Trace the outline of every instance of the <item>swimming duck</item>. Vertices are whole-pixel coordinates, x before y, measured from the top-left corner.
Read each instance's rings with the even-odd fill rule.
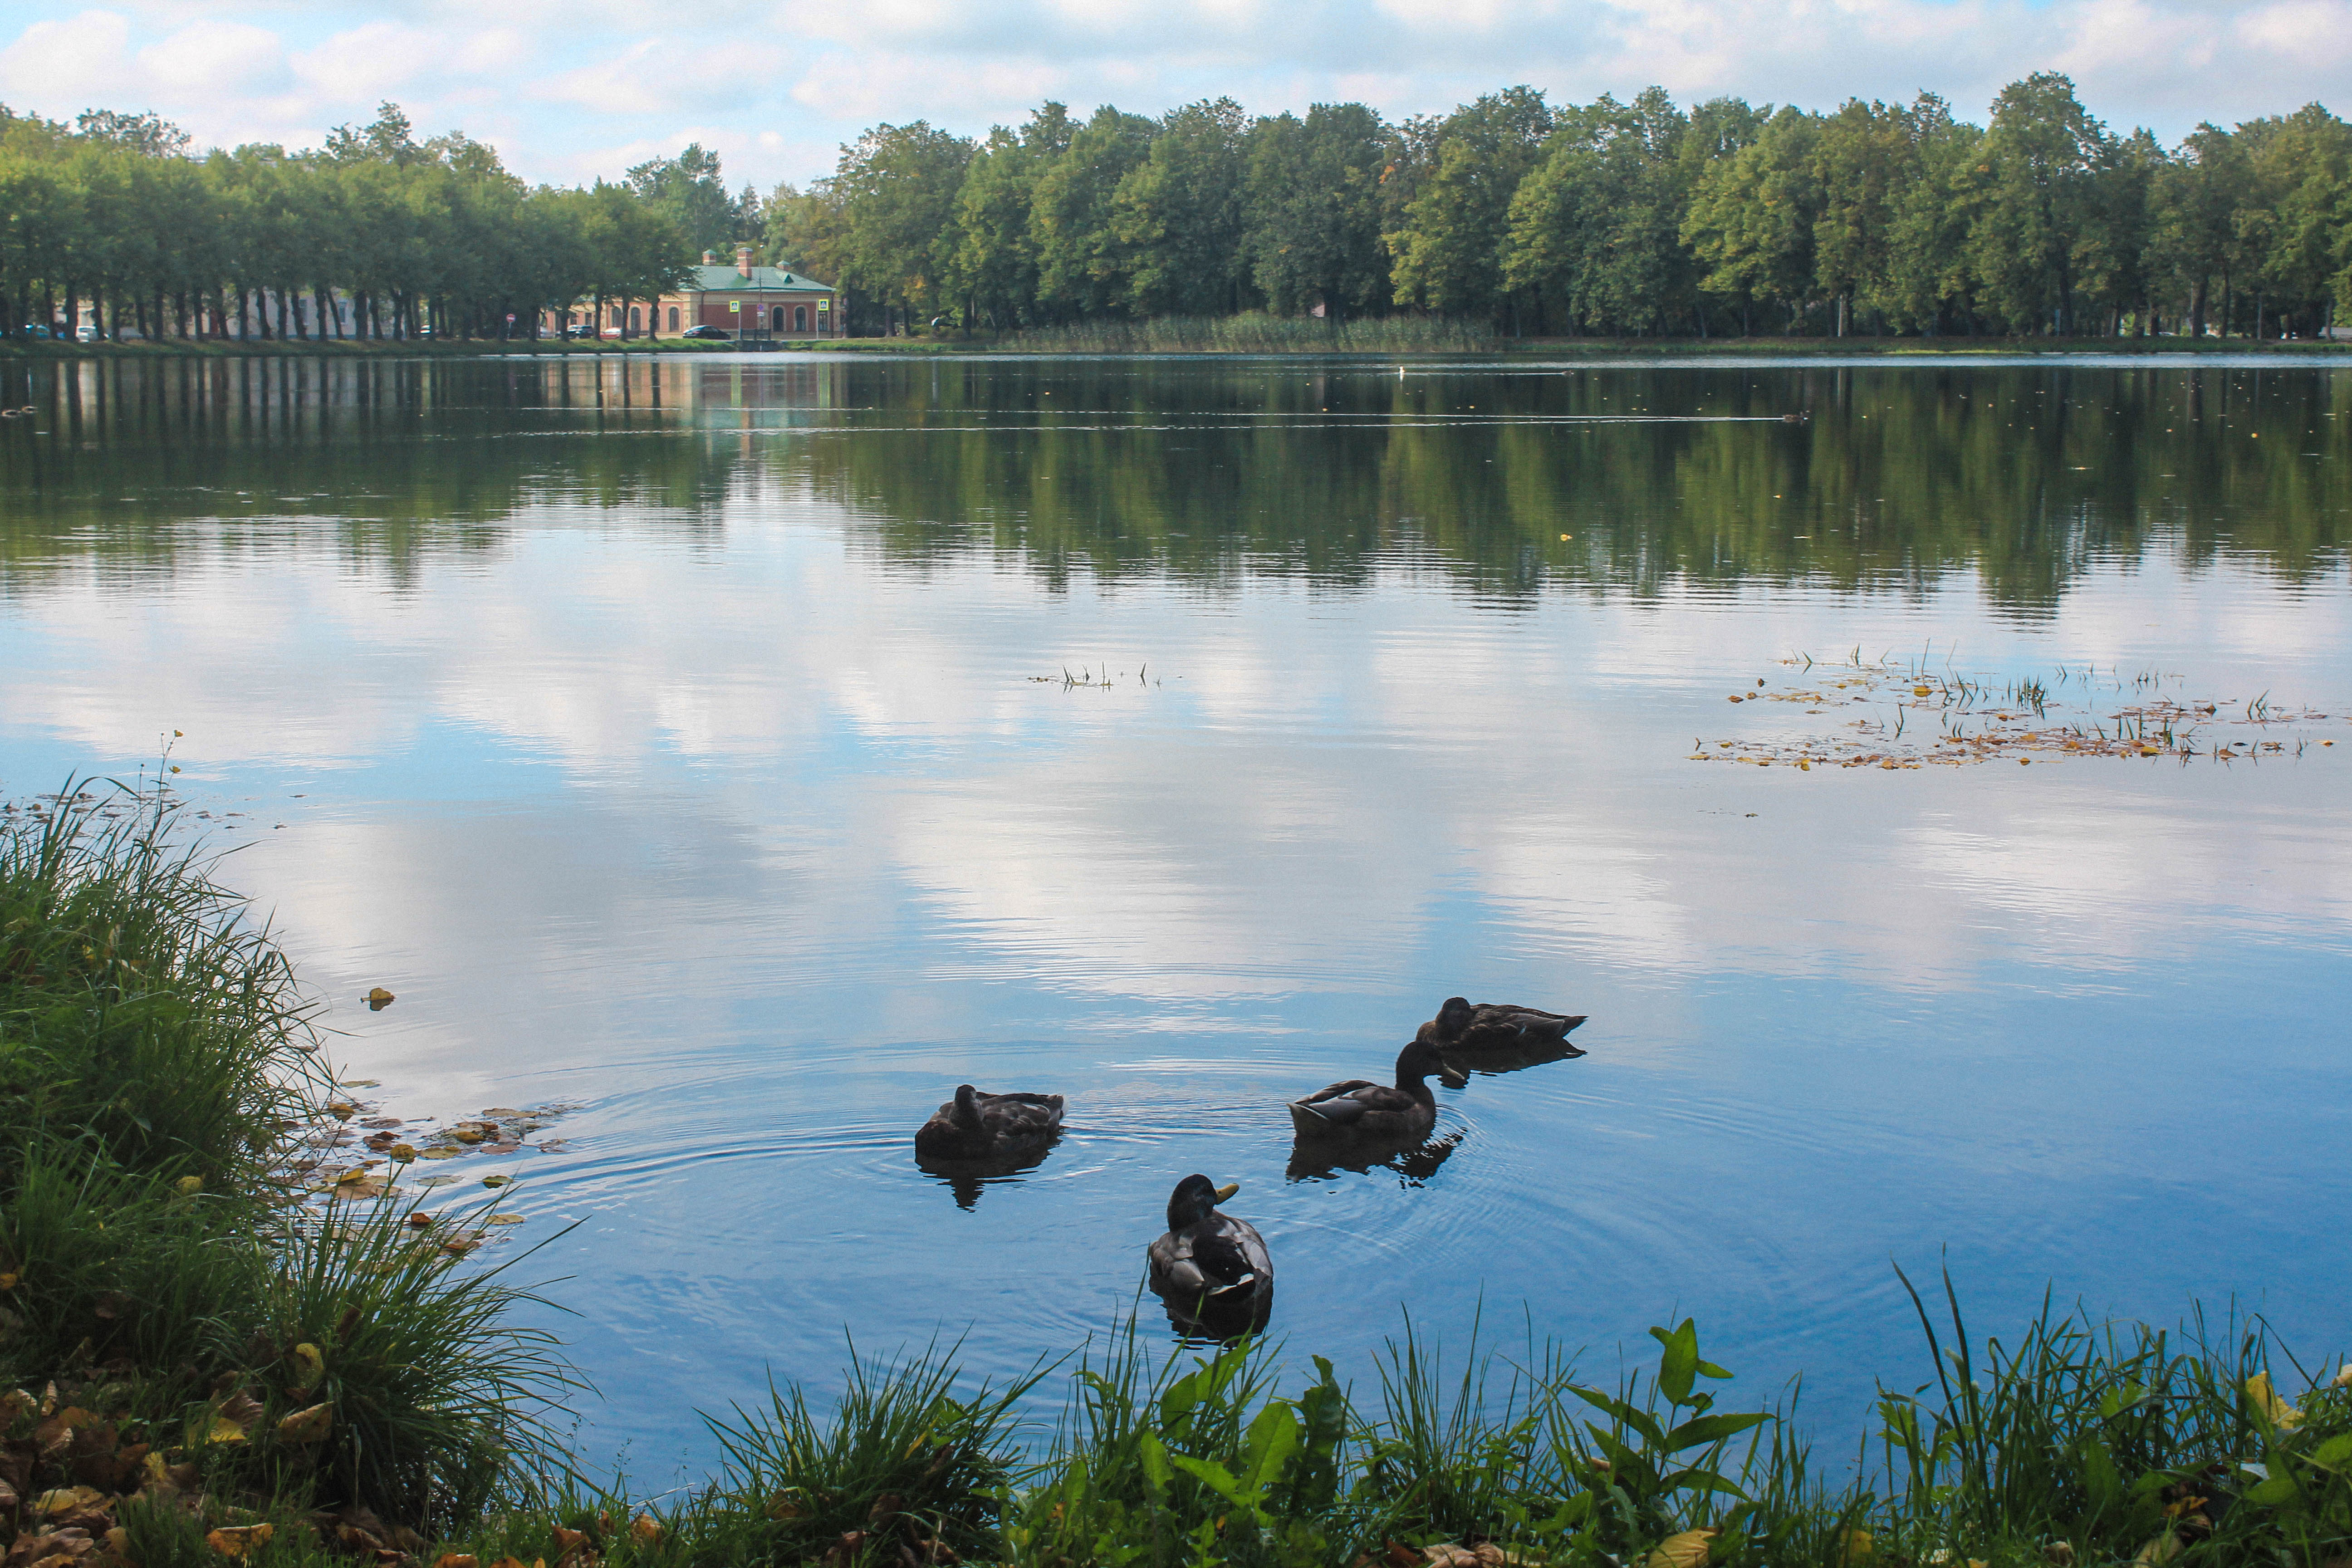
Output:
[[[1451,1087],[1459,1087],[1467,1078],[1445,1063],[1435,1044],[1418,1037],[1401,1051],[1396,1065],[1393,1087],[1360,1079],[1337,1082],[1287,1106],[1300,1137],[1344,1136],[1411,1141],[1425,1136],[1435,1120],[1435,1102],[1424,1077],[1434,1072]]]
[[[1177,1315],[1197,1321],[1255,1318],[1270,1309],[1274,1275],[1269,1256],[1258,1231],[1248,1223],[1218,1212],[1215,1205],[1234,1196],[1239,1184],[1214,1185],[1205,1175],[1194,1173],[1178,1183],[1167,1205],[1168,1232],[1149,1245],[1150,1284]]]
[[[1024,1093],[988,1094],[965,1084],[958,1086],[953,1100],[943,1103],[915,1136],[918,1156],[939,1160],[989,1160],[1032,1152],[1050,1143],[1061,1130],[1064,1097]]]
[[[1566,1056],[1580,1056],[1588,1053],[1567,1043],[1567,1035],[1586,1021],[1586,1016],[1565,1016],[1515,1005],[1473,1004],[1457,995],[1444,1001],[1434,1019],[1421,1026],[1415,1039],[1433,1046],[1447,1056],[1484,1049],[1523,1049],[1538,1046],[1556,1046]]]

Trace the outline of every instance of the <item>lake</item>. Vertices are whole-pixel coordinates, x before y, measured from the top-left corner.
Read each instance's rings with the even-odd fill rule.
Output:
[[[1899,1279],[1949,1269],[1977,1331],[2013,1332],[2043,1297],[2166,1322],[2236,1301],[2313,1356],[2344,1348],[2352,1174],[2352,372],[2251,358],[1626,363],[761,356],[399,363],[264,359],[0,370],[0,398],[37,410],[0,430],[0,788],[17,798],[159,759],[323,1001],[332,1058],[385,1114],[451,1121],[491,1107],[570,1106],[536,1149],[438,1163],[440,1205],[505,1173],[512,1226],[467,1268],[513,1257],[601,1397],[580,1406],[583,1453],[656,1485],[714,1457],[696,1416],[786,1379],[837,1388],[846,1357],[963,1338],[967,1365],[1006,1377],[1135,1310],[1144,1249],[1181,1175],[1234,1181],[1279,1271],[1274,1332],[1360,1380],[1405,1313],[1452,1348],[1550,1336],[1603,1382],[1685,1314],[1751,1401],[1802,1373],[1811,1419],[1843,1450],[1878,1377],[1907,1389],[1932,1374]],[[1398,1048],[1449,994],[1585,1013],[1584,1056],[1444,1088],[1433,1142],[1360,1170],[1296,1160],[1284,1101],[1338,1078],[1386,1078]],[[916,1167],[911,1134],[959,1081],[1067,1096],[1067,1132],[1034,1170],[962,1183]]]

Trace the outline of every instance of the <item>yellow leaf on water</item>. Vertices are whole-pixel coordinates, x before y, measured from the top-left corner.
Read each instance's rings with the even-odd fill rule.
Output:
[[[482,1129],[471,1126],[460,1126],[453,1131],[451,1135],[459,1142],[469,1145],[482,1142],[486,1134]]]
[[[395,1000],[394,994],[382,986],[372,987],[364,998],[372,1008],[380,1009]]]
[[[489,1188],[497,1188],[507,1184],[512,1180],[510,1176],[503,1174],[489,1174],[481,1178],[481,1185]]]
[[[278,1422],[277,1431],[279,1439],[288,1443],[306,1445],[324,1440],[332,1429],[333,1412],[331,1404],[322,1403],[287,1415]]]
[[[1919,697],[1926,697],[1932,694],[1932,688],[1926,685],[1917,685],[1913,689],[1913,695]]]
[[[1712,1528],[1688,1531],[1667,1537],[1647,1557],[1644,1568],[1699,1568],[1706,1563],[1713,1541],[1718,1532]]]
[[[525,1223],[525,1216],[515,1214],[496,1214],[488,1216],[483,1223],[494,1226],[511,1226]]]
[[[393,1145],[387,1152],[389,1157],[395,1162],[405,1163],[413,1162],[419,1157],[419,1152],[414,1145],[404,1142]]]
[[[439,1147],[423,1151],[418,1157],[424,1160],[448,1160],[459,1157],[465,1152],[460,1149],[446,1147]]]

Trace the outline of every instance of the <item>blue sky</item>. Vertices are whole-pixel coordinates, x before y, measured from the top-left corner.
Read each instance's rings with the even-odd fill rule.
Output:
[[[1153,112],[1203,96],[1229,93],[1255,110],[1360,98],[1392,115],[1443,110],[1480,91],[1522,80],[1574,100],[1663,83],[1685,100],[1725,93],[1826,108],[1849,96],[1899,98],[1935,89],[1973,119],[2002,82],[2042,68],[2072,73],[2092,108],[2115,125],[2148,124],[2169,141],[2203,118],[2231,120],[2352,98],[2352,0],[1203,0],[1186,7],[1154,0],[718,0],[660,7],[635,0],[144,0],[92,6],[64,0],[0,2],[0,103],[61,117],[92,106],[158,110],[209,144],[266,140],[301,147],[392,98],[427,132],[457,128],[499,147],[512,168],[534,180],[581,182],[698,141],[720,152],[732,180],[805,180],[830,168],[836,145],[874,121],[924,119],[968,133],[1018,118],[1045,97]]]

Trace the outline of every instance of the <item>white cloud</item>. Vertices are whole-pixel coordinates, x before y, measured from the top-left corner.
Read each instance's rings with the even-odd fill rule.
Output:
[[[2145,123],[2175,137],[2203,119],[2233,121],[2337,95],[2352,72],[2352,0],[1470,0],[1448,8],[1395,0],[1213,0],[1181,9],[1149,0],[865,0],[815,7],[719,0],[684,16],[635,0],[511,0],[489,17],[457,0],[339,0],[301,7],[259,0],[135,0],[95,9],[32,0],[14,37],[0,35],[0,91],[12,105],[58,116],[99,104],[169,113],[205,142],[302,141],[338,122],[368,119],[383,98],[402,102],[422,130],[494,134],[510,167],[534,179],[616,175],[635,149],[674,150],[691,138],[724,151],[731,180],[803,180],[829,169],[835,147],[874,121],[924,120],[968,133],[1019,119],[1048,95],[1085,111],[1103,100],[1148,113],[1220,93],[1265,111],[1361,97],[1391,115],[1432,111],[1517,81],[1576,101],[1660,82],[1686,100],[1723,93],[1827,108],[1849,96],[1902,99],[1929,89],[1976,118],[2002,84],[2038,68],[2068,70],[2094,111],[2120,128]]]

